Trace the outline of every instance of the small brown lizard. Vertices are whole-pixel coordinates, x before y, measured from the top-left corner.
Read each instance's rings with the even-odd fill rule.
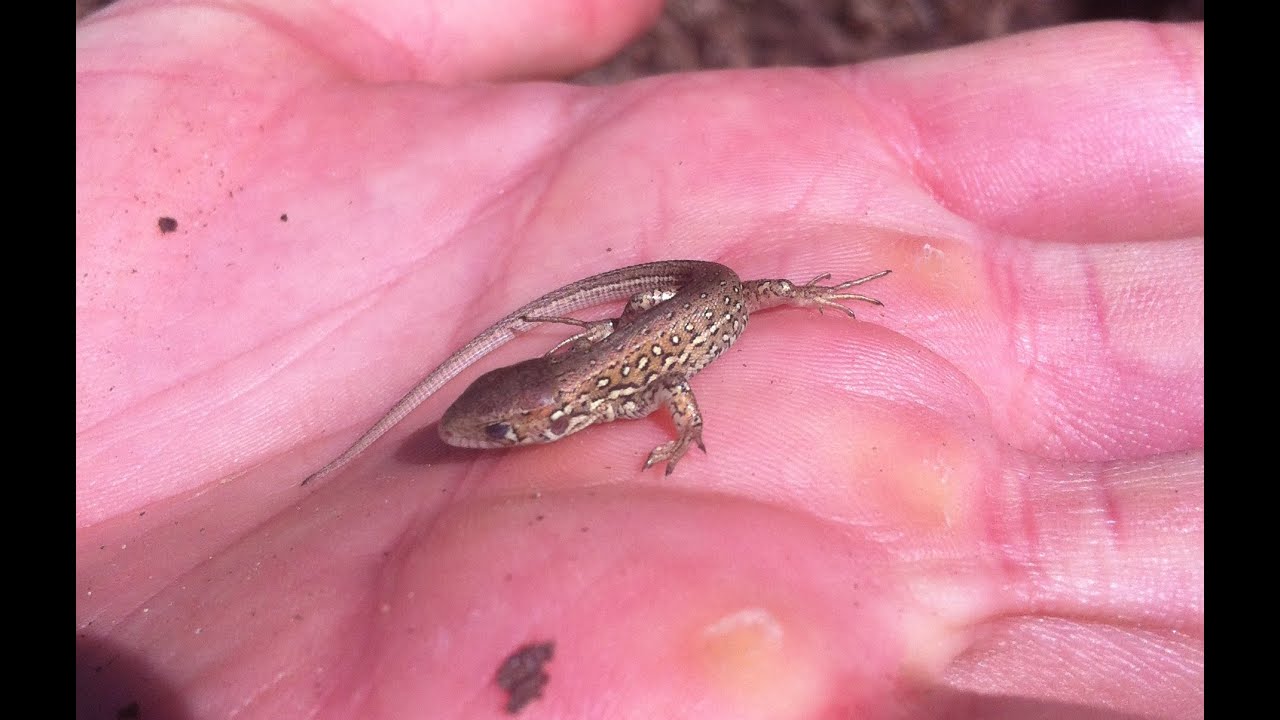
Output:
[[[703,449],[701,414],[687,380],[730,347],[745,328],[750,313],[780,305],[832,307],[854,317],[853,311],[837,301],[856,300],[882,305],[881,301],[846,290],[889,274],[889,269],[830,287],[816,284],[830,277],[827,273],[801,286],[786,280],[741,281],[731,268],[713,262],[684,260],[655,262],[617,269],[574,282],[538,298],[490,326],[430,373],[347,450],[301,483],[305,485],[346,465],[457,374],[536,323],[553,322],[576,325],[584,329],[543,356],[486,373],[473,382],[445,412],[439,427],[440,437],[451,446],[489,448],[552,442],[596,423],[643,417],[664,406],[671,412],[679,437],[652,450],[644,468],[664,461],[669,475],[692,443]],[[567,313],[619,299],[630,299],[619,318],[587,322],[566,317]]]

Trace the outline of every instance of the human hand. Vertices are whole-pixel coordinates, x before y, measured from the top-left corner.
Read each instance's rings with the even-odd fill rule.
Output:
[[[1160,717],[1203,715],[1203,61],[1201,26],[1088,25],[850,68],[679,74],[613,87],[471,82],[558,74],[604,58],[655,11],[654,3],[602,3],[589,25],[567,22],[581,4],[467,5],[474,16],[422,16],[395,4],[284,9],[141,4],[113,6],[77,29],[77,604],[79,704],[113,712],[137,701],[144,717],[498,717],[506,700],[491,680],[500,660],[523,642],[554,639],[549,686],[521,717]],[[633,262],[682,257],[719,260],[746,278],[893,273],[873,289],[886,308],[857,308],[861,322],[789,309],[760,314],[734,350],[695,378],[709,454],[691,453],[672,476],[638,470],[649,450],[672,436],[666,419],[611,423],[551,444],[501,453],[444,450],[432,423],[471,376],[461,378],[355,463],[311,490],[296,485],[358,434],[413,382],[490,321],[549,288]],[[499,353],[485,368],[537,354],[555,337],[549,330]],[[156,218],[175,217],[178,230],[160,234]]]

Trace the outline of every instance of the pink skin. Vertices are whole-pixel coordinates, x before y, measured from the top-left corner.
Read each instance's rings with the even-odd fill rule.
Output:
[[[503,718],[494,670],[521,643],[554,639],[549,686],[521,717],[863,718],[1198,717],[1203,697],[1203,26],[1087,25],[851,68],[687,74],[601,88],[495,80],[554,76],[596,63],[651,21],[657,2],[536,3],[345,3],[295,3],[285,12],[254,5],[119,3],[77,29],[77,623],[80,705],[111,712],[137,701],[144,717]],[[691,382],[706,419],[707,454],[692,452],[669,479],[640,464],[673,431],[665,417],[595,427],[558,443],[505,452],[447,449],[433,434],[442,409],[482,370],[538,354],[571,328],[540,329],[456,381],[348,468],[305,490],[297,482],[341,450],[419,377],[487,323],[546,290],[606,268],[681,256],[720,260],[747,277],[852,278],[889,267],[895,273],[862,288],[886,307],[856,306],[860,322],[804,309],[761,313],[734,349]]]

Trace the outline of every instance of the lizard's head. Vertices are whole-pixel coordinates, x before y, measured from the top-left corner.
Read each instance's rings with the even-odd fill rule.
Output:
[[[562,414],[553,369],[545,359],[538,358],[488,372],[475,380],[445,412],[439,424],[439,435],[448,445],[471,448],[494,448],[551,442],[586,426],[570,422],[569,417]]]

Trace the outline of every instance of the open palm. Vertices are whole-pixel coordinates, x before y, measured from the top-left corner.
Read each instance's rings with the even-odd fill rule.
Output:
[[[585,3],[549,2],[463,9],[391,2],[338,13],[332,7],[119,3],[77,28],[77,616],[80,707],[113,713],[136,704],[144,717],[502,717],[506,697],[492,679],[501,661],[525,642],[554,641],[549,683],[527,717],[1099,717],[1199,717],[1203,690],[1203,28],[1128,24],[1080,26],[853,68],[689,74],[600,88],[513,80],[556,75],[604,58],[651,16],[653,3],[600,3],[590,23],[570,21]],[[496,453],[445,448],[433,431],[442,410],[479,371],[541,353],[566,333],[555,326],[528,334],[455,382],[363,456],[313,488],[297,484],[348,444],[409,386],[488,323],[543,292],[596,272],[643,261],[685,258],[721,261],[744,278],[891,275],[864,289],[886,307],[856,306],[859,319],[785,308],[759,314],[733,349],[692,381],[705,417],[707,454],[691,453],[671,477],[639,469],[650,450],[673,436],[667,418],[602,425],[553,444]]]

